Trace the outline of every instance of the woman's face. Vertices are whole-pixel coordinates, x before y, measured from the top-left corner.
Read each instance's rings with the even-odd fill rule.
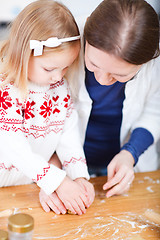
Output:
[[[119,82],[126,82],[133,78],[137,73],[140,69],[141,65],[137,65],[131,64],[123,60],[96,48],[92,46],[87,42],[86,41],[85,54],[85,60],[86,66],[89,71],[94,72],[95,77],[98,82],[102,85],[111,85],[118,81]]]

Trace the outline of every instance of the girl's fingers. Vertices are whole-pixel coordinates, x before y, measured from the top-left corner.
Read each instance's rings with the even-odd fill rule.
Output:
[[[76,214],[81,215],[86,212],[86,211],[83,201],[79,198],[75,199],[77,200],[72,200],[72,202],[67,201],[65,204],[66,208],[70,210],[73,214]]]
[[[40,204],[41,202],[42,208],[43,208],[45,212],[49,212],[51,208],[56,214],[61,214],[59,213],[65,214],[66,212],[65,206],[63,204],[55,192],[50,195],[49,196],[45,194],[43,190],[41,190],[39,194]]]
[[[86,210],[84,204],[80,198],[78,199],[77,199],[74,201],[72,201],[72,206],[78,215],[81,215],[86,212]]]
[[[86,208],[89,207],[89,203],[86,205],[82,197],[80,195],[80,198],[76,201],[78,205],[80,210],[81,210],[82,214],[86,213]]]
[[[84,203],[87,208],[91,205],[94,199],[95,195],[95,191],[93,185],[94,184],[92,184],[86,180],[84,179],[76,179],[75,181],[79,184],[80,184],[81,187],[85,190],[86,194],[85,194],[87,198],[87,201],[89,202],[84,201],[86,200],[81,197],[81,199],[82,199]]]
[[[93,202],[95,197],[95,193],[93,185],[89,183],[89,184],[86,190],[88,194],[89,204],[88,208]]]
[[[51,210],[55,212],[56,214],[60,214],[61,213],[57,206],[49,199],[47,202],[47,203]]]
[[[44,211],[46,212],[50,212],[50,207],[48,207],[48,205],[44,202],[46,201],[40,200],[41,205]]]
[[[66,208],[67,209],[74,214],[77,214],[76,210],[74,208],[69,201],[66,201],[64,204]]]
[[[51,200],[60,212],[60,213],[65,214],[66,213],[66,209],[64,205],[60,199],[58,197],[56,193],[54,193],[50,195],[50,198]]]
[[[49,197],[45,199],[46,200],[42,199],[40,201],[40,202],[44,210],[44,211],[49,212],[50,210],[50,209],[54,211],[56,214],[60,214],[60,212],[58,208],[56,206],[51,200]]]
[[[83,208],[84,210],[86,206],[87,209],[90,205],[90,202],[88,194],[87,193],[87,197],[85,193],[85,195],[81,194],[80,196],[80,200],[77,201],[80,207],[81,206],[83,205],[85,207]],[[80,201],[81,199],[81,203]]]

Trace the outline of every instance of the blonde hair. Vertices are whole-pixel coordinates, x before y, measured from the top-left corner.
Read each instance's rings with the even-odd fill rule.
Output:
[[[2,62],[0,71],[5,74],[5,83],[9,82],[13,82],[24,94],[27,90],[28,74],[28,64],[31,54],[33,54],[32,50],[30,50],[30,40],[37,40],[42,41],[46,40],[51,37],[55,37],[62,38],[75,36],[79,35],[78,27],[72,14],[64,5],[52,0],[38,0],[30,4],[22,10],[14,21],[12,25],[10,30],[10,34],[8,40],[4,41],[0,50],[0,57]],[[77,43],[80,44],[80,40],[75,40],[77,41],[67,42],[62,44],[58,47],[54,48],[43,47],[43,54],[53,51],[62,51],[67,47],[74,47]]]

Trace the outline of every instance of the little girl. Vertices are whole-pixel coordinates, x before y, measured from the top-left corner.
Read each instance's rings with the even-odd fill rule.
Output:
[[[61,4],[52,0],[39,0],[28,5],[17,17],[12,25],[9,39],[3,43],[0,52],[1,61],[0,96],[0,187],[7,186],[31,183],[33,181],[41,188],[40,195],[40,201],[44,210],[48,212],[50,208],[58,214],[65,213],[67,209],[76,214],[80,215],[86,211],[85,208],[89,207],[94,198],[94,190],[92,184],[88,182],[89,176],[82,146],[79,139],[79,135],[77,127],[77,114],[73,106],[70,90],[67,82],[64,76],[69,68],[76,64],[76,60],[78,56],[80,48],[80,40],[79,31],[74,19],[69,10]],[[62,170],[49,162],[55,150],[63,166]]]

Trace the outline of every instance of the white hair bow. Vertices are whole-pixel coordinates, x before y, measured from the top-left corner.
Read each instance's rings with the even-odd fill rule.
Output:
[[[46,40],[46,41],[30,40],[30,49],[34,49],[34,56],[38,56],[42,55],[43,51],[43,46],[50,47],[56,47],[60,45],[64,42],[67,42],[76,40],[80,39],[80,36],[73,36],[75,37],[71,37],[59,39],[56,37],[52,37]]]

